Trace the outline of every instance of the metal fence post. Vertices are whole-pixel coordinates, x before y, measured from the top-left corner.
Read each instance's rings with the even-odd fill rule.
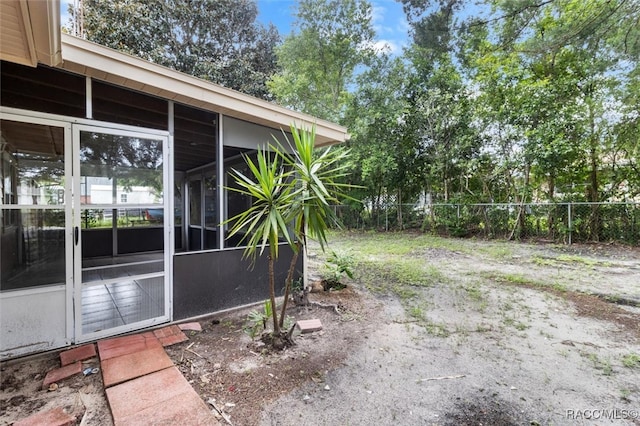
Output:
[[[388,203],[385,208],[385,231],[389,232],[388,231],[388,207],[389,209]]]
[[[567,204],[568,210],[568,244],[571,245],[572,243],[572,205],[573,204],[569,203]]]

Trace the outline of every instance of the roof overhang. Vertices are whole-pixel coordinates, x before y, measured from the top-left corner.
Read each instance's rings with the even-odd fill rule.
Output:
[[[60,5],[59,0],[0,0],[0,59],[25,65],[35,67],[40,63],[56,67],[62,61],[61,48],[60,15]]]
[[[289,110],[274,104],[150,62],[67,34],[62,34],[62,52],[63,62],[59,67],[69,71],[103,81],[188,105],[218,112],[222,114],[276,129],[288,129],[292,123],[309,126],[315,123],[316,129],[316,145],[320,146],[347,141],[349,136],[345,127],[304,114]]]

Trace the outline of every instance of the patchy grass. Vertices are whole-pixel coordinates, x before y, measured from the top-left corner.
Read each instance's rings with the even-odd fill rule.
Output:
[[[597,354],[593,353],[588,353],[584,354],[581,354],[592,362],[595,369],[601,371],[604,376],[611,376],[613,373],[613,369],[610,360],[600,358]]]
[[[631,354],[624,355],[622,358],[622,363],[625,367],[630,368],[640,368],[640,355],[636,353],[629,353]]]
[[[575,255],[561,254],[554,257],[535,255],[532,258],[533,263],[540,266],[544,266],[559,267],[563,265],[576,265],[582,267],[593,268],[597,266],[606,267],[612,266],[612,263],[607,261],[601,261],[583,256]]]
[[[495,259],[501,260],[503,259],[512,258],[514,255],[514,250],[512,245],[507,243],[492,242],[481,246],[477,247],[476,252],[484,254]]]

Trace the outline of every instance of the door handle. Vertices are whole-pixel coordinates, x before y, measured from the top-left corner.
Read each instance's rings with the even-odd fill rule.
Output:
[[[79,240],[79,227],[77,226],[75,227],[74,228],[74,237],[75,245],[77,245]]]

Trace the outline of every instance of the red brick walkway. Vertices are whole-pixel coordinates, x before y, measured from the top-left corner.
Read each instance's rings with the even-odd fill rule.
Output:
[[[177,326],[170,326],[153,332],[115,338],[98,342],[98,351],[101,361],[102,371],[107,397],[115,425],[125,425],[130,426],[156,424],[168,424],[212,425],[217,422],[206,405],[169,358],[163,347],[188,339]]]
[[[193,425],[215,425],[219,424],[207,406],[175,366],[163,348],[188,339],[179,326],[174,325],[153,331],[103,340],[97,343],[106,395],[112,414],[115,426],[160,425],[188,424]],[[43,382],[43,387],[64,379],[81,372],[81,361],[96,356],[95,344],[88,344],[60,353],[61,368],[50,371]],[[66,414],[59,408],[35,414],[14,424],[19,425],[33,425],[66,426],[74,423],[76,419]],[[199,323],[182,325],[188,330],[195,330],[199,328]]]

